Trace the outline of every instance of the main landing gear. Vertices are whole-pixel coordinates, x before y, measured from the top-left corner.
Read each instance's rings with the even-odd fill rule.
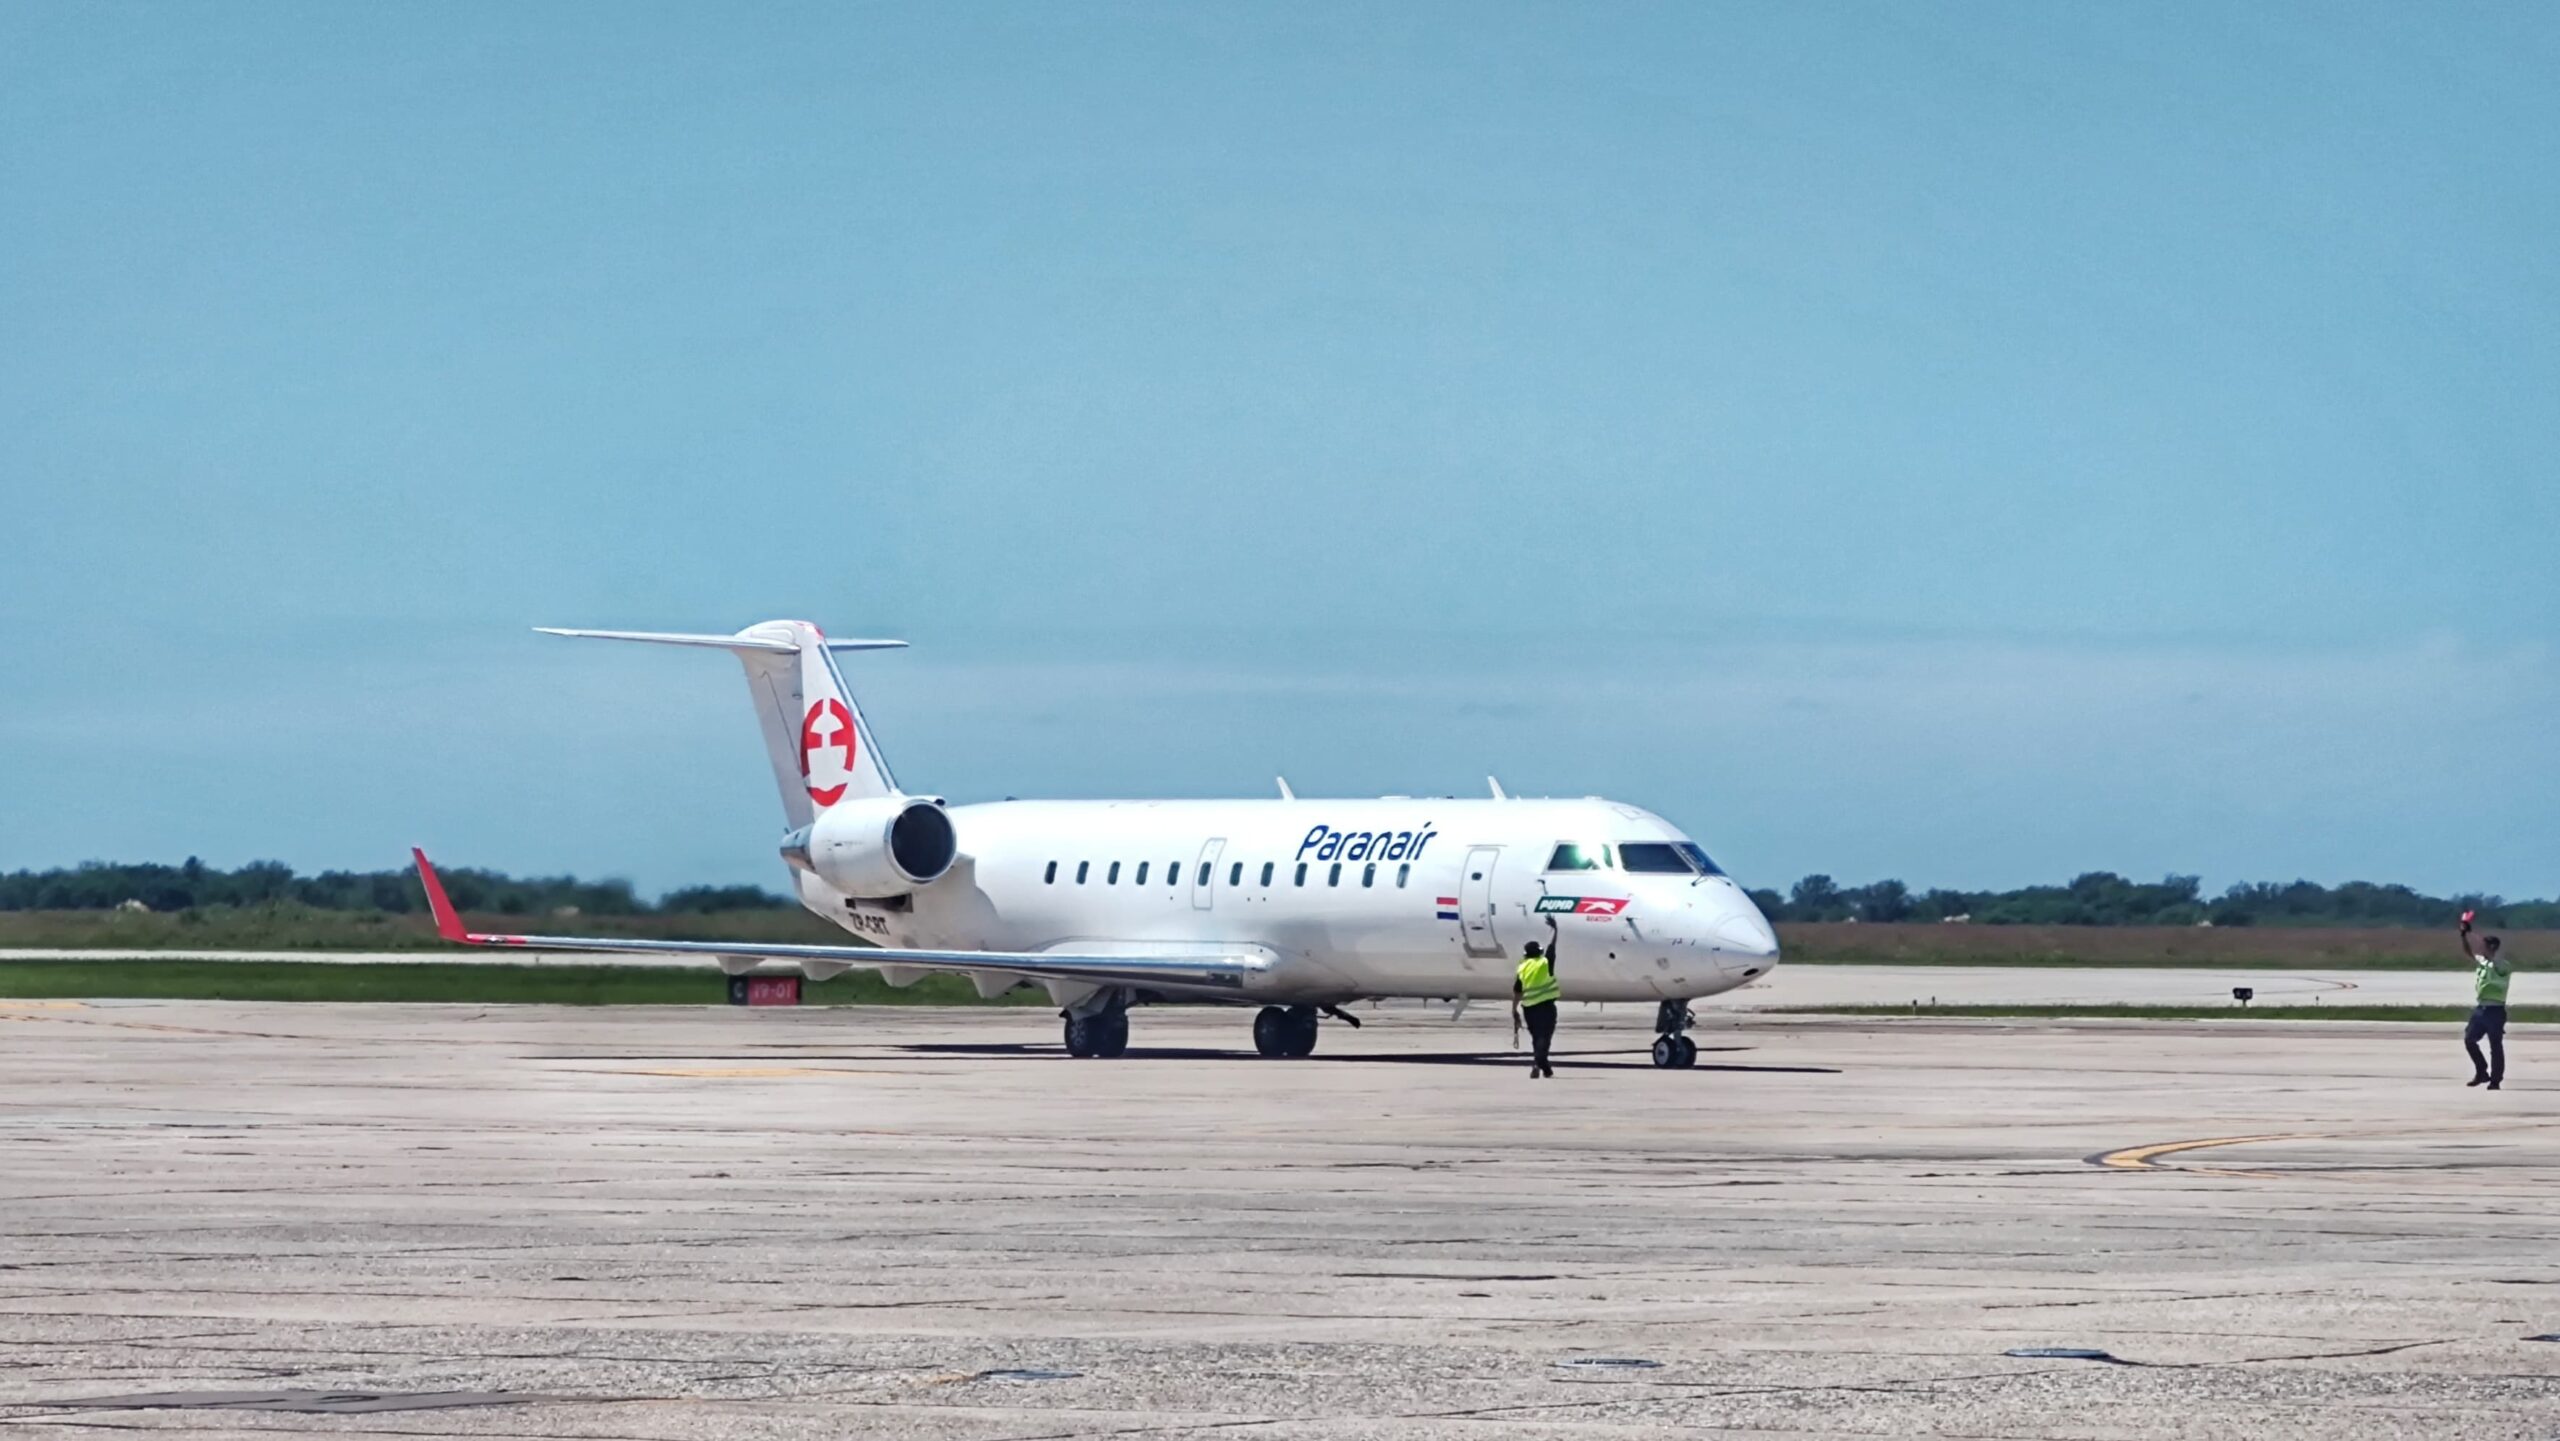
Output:
[[[1085,1010],[1062,1010],[1064,1049],[1075,1058],[1114,1058],[1125,1054],[1129,1040],[1128,1001],[1126,993],[1091,997]],[[1257,1053],[1266,1057],[1302,1058],[1311,1054],[1317,1045],[1319,1015],[1329,1015],[1356,1028],[1361,1022],[1333,1005],[1264,1006],[1256,1015],[1252,1029]]]
[[[1069,1055],[1078,1058],[1115,1058],[1125,1054],[1129,1039],[1129,1026],[1126,1010],[1120,1010],[1081,1017],[1071,1014],[1064,1017],[1064,1044]]]
[[[1654,1067],[1667,1069],[1695,1067],[1698,1046],[1684,1033],[1695,1020],[1684,1001],[1665,1000],[1658,1006],[1656,1022],[1657,1035],[1650,1051]]]
[[[1062,1011],[1065,1048],[1070,1056],[1080,1058],[1116,1058],[1125,1054],[1129,1039],[1128,1005],[1131,998],[1125,989],[1101,992],[1087,999],[1080,1007]]]
[[[1257,1054],[1266,1057],[1301,1058],[1310,1055],[1315,1048],[1318,1034],[1318,1011],[1312,1006],[1281,1007],[1268,1006],[1258,1011],[1253,1024],[1253,1037]]]

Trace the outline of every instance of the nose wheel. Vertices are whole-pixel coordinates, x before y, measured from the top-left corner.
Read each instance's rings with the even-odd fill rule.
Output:
[[[1312,1007],[1288,1007],[1269,1006],[1261,1009],[1256,1015],[1253,1025],[1253,1037],[1257,1055],[1278,1058],[1300,1058],[1310,1055],[1317,1044],[1318,1014]]]
[[[1657,1008],[1657,1036],[1651,1048],[1652,1063],[1658,1069],[1683,1069],[1695,1067],[1697,1046],[1685,1033],[1695,1019],[1684,1001],[1664,1000]]]

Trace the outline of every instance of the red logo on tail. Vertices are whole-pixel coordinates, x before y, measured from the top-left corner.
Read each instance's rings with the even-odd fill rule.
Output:
[[[830,697],[811,704],[805,714],[800,739],[800,766],[812,801],[821,808],[832,805],[844,797],[854,770],[858,732],[844,702]],[[831,753],[841,751],[840,761]]]

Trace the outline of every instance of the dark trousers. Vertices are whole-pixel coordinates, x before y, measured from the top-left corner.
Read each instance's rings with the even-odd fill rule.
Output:
[[[2508,1009],[2502,1004],[2484,1004],[2475,1007],[2469,1019],[2464,1036],[2465,1046],[2474,1065],[2476,1076],[2484,1076],[2493,1082],[2502,1082],[2505,1063],[2503,1041]],[[2489,1044],[2488,1055],[2484,1057],[2479,1043],[2485,1037]]]
[[[1550,1070],[1549,1051],[1557,1024],[1557,1007],[1554,1001],[1523,1007],[1522,1015],[1533,1043],[1533,1070]]]

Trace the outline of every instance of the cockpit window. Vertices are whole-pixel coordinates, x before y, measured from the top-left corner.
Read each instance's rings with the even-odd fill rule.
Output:
[[[1623,843],[1618,846],[1618,852],[1624,869],[1630,873],[1645,874],[1668,874],[1686,876],[1694,874],[1690,863],[1673,844],[1658,842]]]
[[[1574,843],[1559,843],[1555,849],[1546,868],[1549,872],[1562,871],[1597,871],[1611,868],[1609,850],[1605,845]]]
[[[1716,876],[1724,874],[1695,842],[1623,842],[1616,848],[1622,867],[1630,873]]]

